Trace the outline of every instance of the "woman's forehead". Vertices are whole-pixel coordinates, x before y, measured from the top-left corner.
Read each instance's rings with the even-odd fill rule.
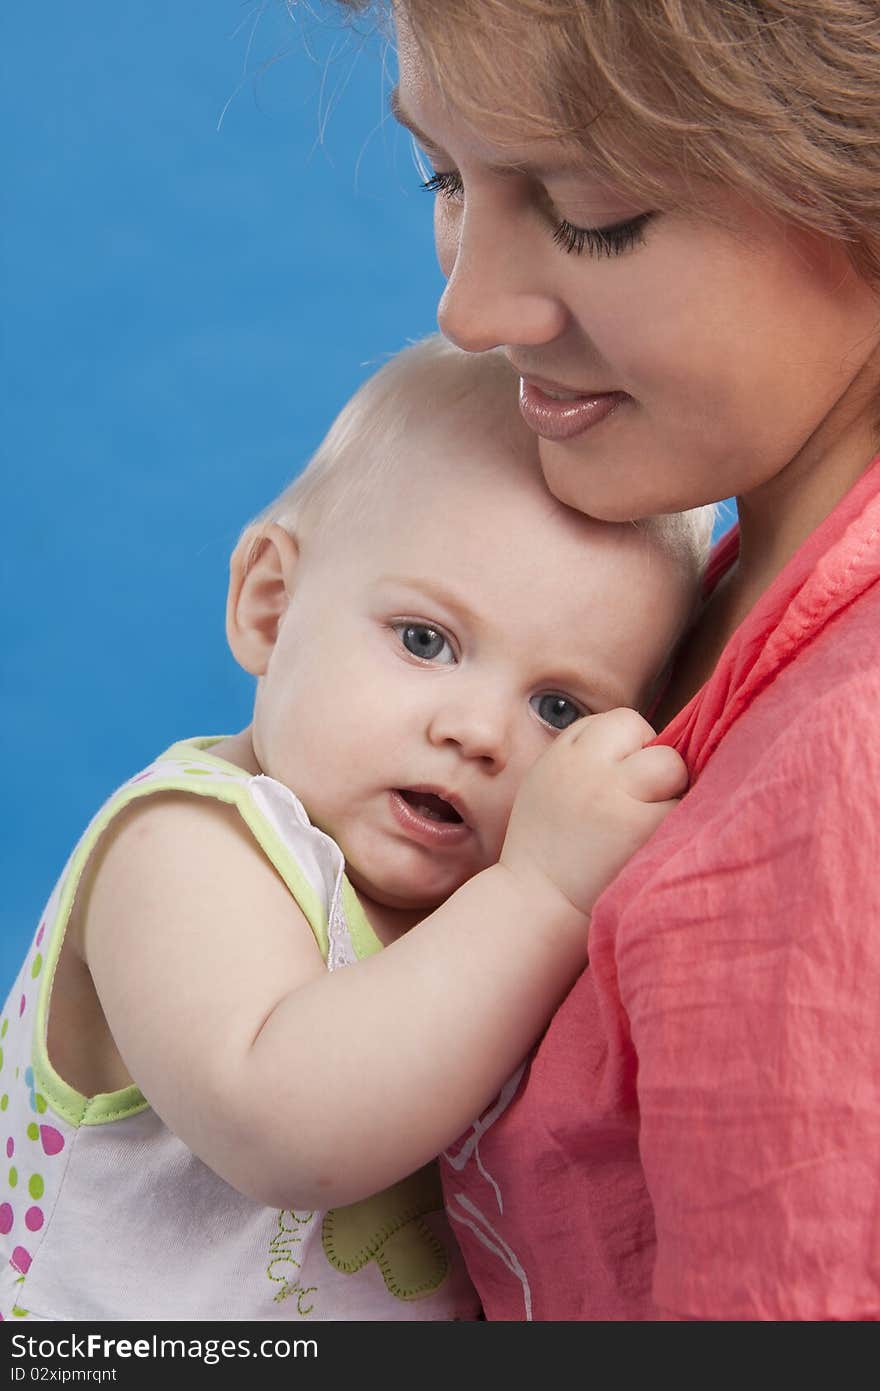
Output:
[[[432,123],[460,121],[501,150],[510,150],[512,158],[517,147],[544,144],[557,150],[567,142],[548,89],[547,77],[524,42],[508,45],[510,51],[501,53],[497,43],[492,47],[490,60],[485,57],[485,44],[472,34],[473,43],[456,43],[454,53],[424,53],[409,28],[404,14],[397,18],[397,44],[400,80],[391,100],[392,113],[417,136],[433,137]],[[572,140],[571,153],[577,148]]]

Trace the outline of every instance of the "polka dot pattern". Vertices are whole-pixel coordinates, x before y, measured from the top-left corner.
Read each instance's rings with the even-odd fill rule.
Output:
[[[0,1022],[0,1073],[6,1088],[0,1095],[0,1112],[4,1113],[4,1135],[7,1169],[0,1177],[0,1232],[7,1271],[22,1287],[36,1252],[36,1244],[44,1233],[62,1168],[50,1169],[51,1160],[65,1150],[65,1137],[56,1125],[45,1123],[52,1119],[47,1098],[38,1089],[33,1067],[29,1065],[31,1020],[37,1000],[33,990],[21,989],[28,981],[40,983],[46,972],[52,917],[52,912],[40,923],[33,949],[24,965],[12,1005]],[[5,1305],[5,1318],[28,1318],[27,1300],[19,1293],[22,1304]]]
[[[40,1136],[43,1150],[46,1155],[50,1157],[60,1152],[64,1147],[64,1137],[55,1127],[44,1125],[40,1127]]]

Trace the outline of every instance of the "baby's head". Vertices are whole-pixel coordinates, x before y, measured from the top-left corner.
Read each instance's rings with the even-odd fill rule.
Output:
[[[429,910],[499,856],[513,800],[525,773],[557,733],[582,715],[624,705],[645,710],[693,606],[711,529],[711,509],[637,524],[596,522],[555,501],[541,479],[536,442],[517,410],[517,380],[501,354],[467,355],[436,336],[405,350],[374,375],[346,405],[306,470],[245,533],[233,555],[227,631],[234,656],[259,679],[251,734],[257,766],[295,791],[314,822],[341,844],[351,880],[366,898],[391,907]]]

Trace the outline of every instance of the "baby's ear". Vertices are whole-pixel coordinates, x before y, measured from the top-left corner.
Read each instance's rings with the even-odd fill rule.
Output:
[[[230,648],[238,663],[247,671],[256,676],[264,674],[294,587],[300,549],[295,539],[282,527],[274,523],[267,526],[255,526],[246,530],[232,554],[226,616],[226,631]]]

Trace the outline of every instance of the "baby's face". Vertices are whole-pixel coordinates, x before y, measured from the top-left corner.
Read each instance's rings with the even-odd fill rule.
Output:
[[[314,821],[341,845],[354,886],[376,902],[399,908],[431,909],[499,856],[514,797],[528,768],[567,724],[590,712],[643,705],[682,625],[693,595],[682,569],[636,528],[595,523],[563,507],[547,494],[531,457],[533,437],[450,431],[426,431],[413,443],[412,468],[400,467],[378,486],[366,512],[320,545],[305,541],[286,614],[257,694],[253,742],[262,770],[293,788]]]

